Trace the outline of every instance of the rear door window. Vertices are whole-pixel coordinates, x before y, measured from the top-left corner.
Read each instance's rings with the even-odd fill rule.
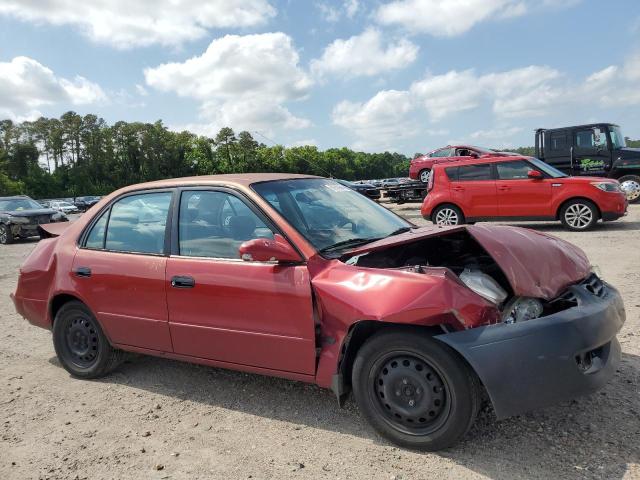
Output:
[[[491,169],[491,164],[479,164],[477,165],[466,165],[458,167],[458,181],[471,181],[488,180],[492,180]]]

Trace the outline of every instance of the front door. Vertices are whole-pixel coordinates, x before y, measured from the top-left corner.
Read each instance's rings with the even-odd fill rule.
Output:
[[[95,221],[75,255],[71,274],[74,289],[94,313],[112,343],[170,352],[172,348],[168,324],[168,315],[166,298],[165,271],[167,259],[164,254],[165,244],[165,232],[172,195],[171,191],[130,195],[118,200]]]
[[[450,187],[451,196],[455,204],[461,207],[466,218],[494,217],[497,216],[496,181],[493,179],[490,162],[480,164],[458,166],[455,180],[451,180]]]
[[[516,161],[500,162],[496,163],[497,180],[496,181],[498,212],[501,217],[545,217],[554,216],[551,210],[552,190],[552,178],[532,179],[528,177],[528,171],[537,169],[526,160],[514,160]]]
[[[595,127],[586,127],[588,128],[576,129],[573,136],[573,150],[572,175],[605,176],[611,167],[611,153],[608,147],[607,135],[604,128]]]
[[[315,372],[315,331],[310,280],[306,265],[281,265],[271,262],[248,262],[240,259],[238,248],[245,241],[256,238],[273,238],[274,228],[248,200],[233,191],[222,189],[218,190],[182,190],[174,237],[177,241],[167,262],[166,279],[170,329],[175,353],[267,369],[309,374]]]

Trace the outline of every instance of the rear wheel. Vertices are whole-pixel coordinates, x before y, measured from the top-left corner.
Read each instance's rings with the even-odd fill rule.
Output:
[[[461,210],[457,207],[453,205],[441,205],[434,210],[431,217],[434,224],[439,225],[455,225],[464,224],[465,220],[464,216]]]
[[[59,360],[65,369],[74,376],[86,379],[98,378],[106,375],[118,365],[123,358],[124,352],[113,348],[104,334],[100,326],[91,312],[85,305],[77,301],[71,301],[62,306],[56,315],[53,328],[53,338],[55,350]]]
[[[627,175],[617,179],[620,183],[621,188],[625,194],[627,199],[631,203],[636,203],[640,201],[640,176],[634,175]]]
[[[431,170],[429,169],[424,169],[419,172],[419,180],[423,183],[427,184],[429,181],[430,176],[431,174]]]
[[[9,225],[1,224],[0,225],[0,244],[9,244],[13,243],[14,239],[14,238]]]
[[[560,212],[560,219],[563,225],[568,229],[574,231],[585,231],[591,228],[597,223],[598,217],[598,211],[595,205],[591,201],[580,199],[569,201],[569,202],[563,206]]]
[[[413,333],[393,332],[379,334],[370,339],[359,351],[354,363],[352,381],[354,396],[360,410],[374,428],[383,436],[395,443],[405,447],[426,450],[439,450],[453,445],[467,432],[475,420],[480,403],[478,382],[475,375],[464,362],[447,346],[429,337]]]

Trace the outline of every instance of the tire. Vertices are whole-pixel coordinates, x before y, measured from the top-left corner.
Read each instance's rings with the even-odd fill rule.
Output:
[[[479,382],[476,376],[462,359],[448,346],[428,336],[413,332],[409,333],[395,331],[377,333],[361,347],[353,364],[352,383],[355,400],[362,414],[378,433],[392,442],[403,447],[420,450],[435,451],[450,447],[460,440],[467,432],[475,420],[481,402]]]
[[[437,208],[432,212],[431,218],[433,223],[437,225],[460,225],[466,223],[464,215],[458,207],[448,204],[437,206]]]
[[[427,184],[429,180],[429,178],[431,174],[431,170],[429,169],[424,169],[419,172],[418,177],[418,178],[422,183]]]
[[[0,244],[12,244],[14,241],[14,237],[9,226],[5,224],[0,224]]]
[[[83,303],[76,301],[70,301],[62,306],[55,317],[53,328],[53,337],[54,347],[58,358],[62,365],[72,376],[84,379],[93,379],[105,376],[118,366],[124,358],[124,352],[113,348],[109,342],[91,311]]]
[[[594,203],[588,200],[582,199],[576,199],[570,201],[563,205],[560,211],[560,219],[565,228],[571,231],[585,231],[590,229],[597,223],[599,216],[598,210]]]
[[[629,203],[640,203],[640,176],[636,175],[626,175],[617,179],[620,183],[621,187],[625,194]]]

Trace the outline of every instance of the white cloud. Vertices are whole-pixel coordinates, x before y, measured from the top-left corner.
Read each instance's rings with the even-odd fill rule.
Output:
[[[545,0],[541,2],[537,0],[394,0],[380,6],[376,11],[374,16],[378,23],[385,25],[396,25],[415,33],[424,33],[436,36],[453,36],[463,34],[479,23],[486,21],[516,17],[521,16],[534,10],[553,8],[566,8],[577,4],[581,0]]]
[[[330,23],[335,23],[341,20],[343,16],[351,20],[358,12],[361,6],[359,0],[343,0],[341,5],[331,4],[325,1],[316,1],[315,6],[319,11],[324,20]]]
[[[459,71],[451,71],[442,75],[428,76],[424,79],[413,83],[410,90],[416,99],[422,102],[432,120],[439,120],[453,113],[467,110],[477,107],[483,90],[472,70]]]
[[[504,139],[512,137],[517,134],[523,131],[523,127],[512,126],[514,127],[499,127],[494,129],[486,130],[479,130],[474,132],[469,135],[470,138],[474,140],[490,141],[494,142],[496,141],[503,142],[501,145],[504,145]]]
[[[333,123],[352,131],[357,138],[354,148],[361,149],[393,149],[398,143],[403,138],[415,135],[416,131],[410,120],[409,115],[414,108],[409,92],[393,90],[384,90],[379,92],[368,101],[364,103],[345,101],[340,102],[334,107],[332,115]]]
[[[358,11],[360,6],[359,1],[360,0],[345,0],[345,13],[348,18],[353,18]]]
[[[384,45],[383,36],[378,29],[369,28],[359,35],[353,36],[346,40],[338,39],[326,47],[320,59],[316,59],[311,62],[312,71],[319,76],[331,74],[349,77],[362,76],[372,76],[390,70],[403,68],[414,62],[420,48],[405,38]]]
[[[72,25],[78,27],[82,33],[94,41],[109,44],[119,48],[157,44],[166,45],[177,45],[206,36],[210,29],[223,28],[249,27],[263,24],[276,15],[276,11],[267,0],[134,0],[93,0],[81,1],[59,0],[1,0],[0,5],[0,13],[31,22],[59,25]]]
[[[56,76],[53,71],[35,60],[27,57],[22,56],[13,58],[10,62],[0,62],[0,118],[9,118],[19,121],[28,119],[32,120],[42,115],[38,108],[54,105],[80,105],[104,102],[107,98],[103,90],[96,84],[79,75],[71,80]]]
[[[312,80],[299,66],[299,57],[291,38],[282,32],[243,36],[229,35],[213,40],[205,52],[183,62],[169,63],[146,69],[144,73],[147,85],[162,91],[175,93],[180,96],[194,99],[200,102],[200,116],[209,123],[241,130],[263,129],[269,131],[280,128],[304,128],[310,125],[309,120],[297,117],[284,106],[286,102],[305,98],[312,84]]]

